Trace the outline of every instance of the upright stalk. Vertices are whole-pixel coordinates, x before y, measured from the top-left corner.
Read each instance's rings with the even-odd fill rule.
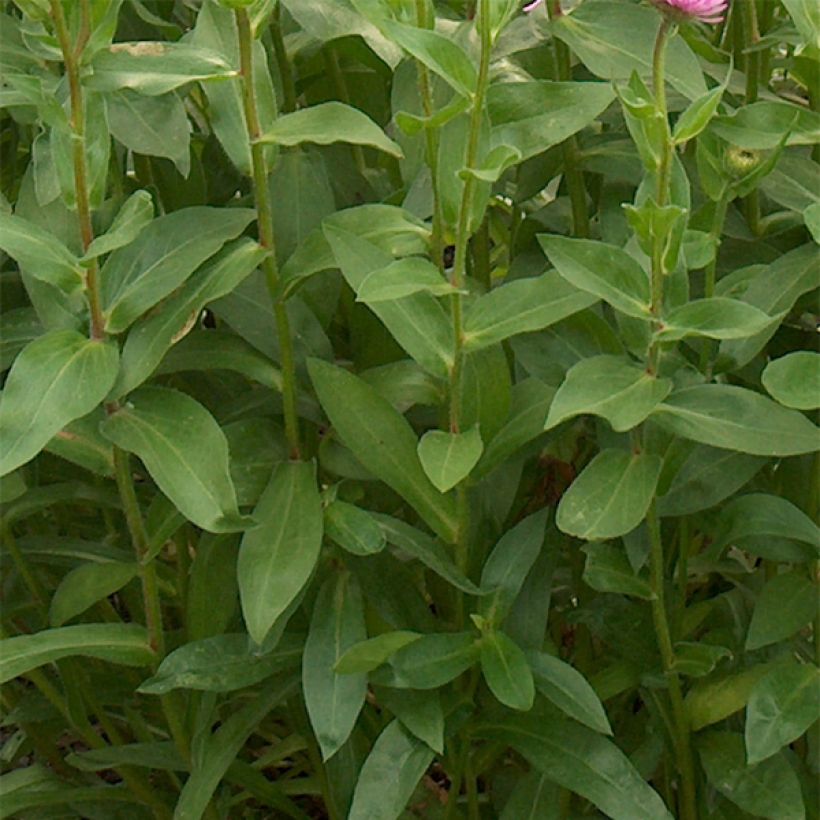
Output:
[[[424,116],[429,122],[425,128],[425,148],[427,165],[430,171],[433,202],[433,212],[431,242],[431,252],[435,263],[443,272],[444,268],[444,250],[442,238],[442,230],[443,220],[441,202],[438,190],[438,167],[439,133],[437,129],[430,126],[429,121],[434,114],[434,105],[430,73],[427,67],[421,61],[417,61],[418,87]],[[429,28],[434,22],[428,19],[425,0],[416,0],[416,23],[419,28]]]
[[[269,251],[262,264],[272,302],[279,345],[285,430],[291,458],[298,460],[301,456],[299,427],[297,407],[295,361],[293,343],[285,303],[278,291],[279,274],[273,225],[271,198],[268,183],[268,170],[265,147],[259,140],[262,135],[254,86],[253,49],[253,37],[248,12],[244,9],[237,9],[235,13],[240,53],[240,71],[243,89],[243,105],[251,153],[254,196],[257,214],[257,230],[260,244]]]
[[[455,256],[450,282],[458,291],[451,296],[451,315],[453,331],[453,364],[450,371],[449,386],[450,405],[449,424],[451,432],[459,434],[462,424],[462,412],[460,384],[464,358],[463,345],[463,305],[461,291],[465,286],[467,256],[470,237],[470,220],[475,190],[475,178],[468,174],[463,187],[456,232]],[[489,67],[492,42],[492,36],[489,25],[489,0],[480,0],[478,21],[481,40],[480,63],[476,89],[472,106],[465,165],[469,170],[477,166],[482,119],[489,78]],[[463,482],[457,486],[457,499],[459,524],[456,545],[456,561],[462,571],[467,571],[469,563],[469,500],[466,486]]]
[[[578,143],[574,135],[567,138],[562,145],[564,174],[570,199],[573,221],[573,235],[582,238],[589,238],[589,219],[585,184],[583,172],[578,164]],[[553,36],[557,80],[568,81],[571,77],[571,68],[570,51],[567,45],[558,38]],[[561,0],[548,0],[547,9],[550,20],[555,20],[562,16]]]
[[[754,48],[760,40],[760,36],[757,15],[756,0],[745,0],[741,5],[743,13],[743,22],[744,44],[747,49],[752,46],[752,50],[745,54],[746,87],[745,100],[747,104],[755,103],[758,98],[760,75],[760,52]],[[756,187],[745,199],[743,204],[748,225],[755,236],[759,236],[761,231],[760,224],[760,195]]]
[[[655,632],[671,704],[673,724],[672,737],[679,777],[679,817],[683,820],[697,820],[697,810],[694,767],[690,739],[690,729],[684,706],[681,682],[675,666],[675,657],[666,603],[665,557],[661,529],[654,498],[647,516],[651,547],[650,554],[650,579],[654,598],[651,603]],[[669,202],[673,146],[669,125],[664,73],[666,48],[673,27],[670,19],[663,16],[658,33],[653,56],[653,88],[657,109],[664,123],[665,135],[657,175],[656,201],[661,208]],[[651,276],[651,305],[655,328],[661,320],[665,271],[663,261],[664,237],[659,237],[653,246]],[[659,342],[653,342],[648,353],[647,368],[654,373],[658,370],[660,347]]]

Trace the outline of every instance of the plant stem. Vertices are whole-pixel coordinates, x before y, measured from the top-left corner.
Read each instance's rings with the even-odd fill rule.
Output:
[[[577,237],[588,238],[590,234],[589,217],[587,207],[587,198],[583,172],[578,164],[579,149],[576,137],[574,135],[567,138],[562,145],[564,173],[571,204],[573,223],[573,235]],[[571,60],[569,47],[558,38],[553,36],[556,72],[557,80],[568,81],[571,77]],[[560,0],[550,0],[547,9],[550,20],[554,21],[563,15]]]
[[[282,85],[283,97],[282,110],[285,114],[296,110],[296,93],[293,72],[287,53],[284,41],[281,24],[281,5],[277,5],[272,16],[271,31],[275,57]]]
[[[673,738],[680,777],[680,817],[684,820],[697,820],[694,768],[691,749],[689,724],[684,705],[680,679],[674,665],[675,658],[665,601],[665,569],[663,545],[656,504],[653,499],[647,517],[651,545],[650,556],[650,577],[653,594],[652,607],[653,620],[664,673],[668,685],[674,728]]]
[[[444,261],[442,233],[443,220],[441,202],[438,189],[438,165],[439,135],[438,130],[428,125],[425,129],[425,142],[426,160],[431,176],[431,184],[433,200],[433,212],[431,242],[431,253],[438,268],[443,272],[444,268]],[[428,120],[433,116],[434,108],[431,79],[429,70],[421,61],[417,61],[418,86],[424,115]],[[425,0],[416,0],[416,23],[421,28],[430,28],[434,22],[428,19]]]
[[[93,230],[88,189],[88,177],[85,138],[85,108],[79,72],[79,61],[84,43],[88,36],[87,4],[83,4],[83,23],[76,49],[72,47],[68,28],[60,0],[51,0],[51,10],[68,80],[70,100],[70,125],[72,132],[72,154],[76,204],[83,251],[87,250],[93,240]],[[104,322],[101,304],[99,282],[99,266],[96,257],[85,266],[85,290],[90,312],[90,337],[98,341],[105,337]]]
[[[731,197],[729,185],[725,185],[720,198],[716,204],[710,234],[710,238],[715,246],[714,254],[705,271],[704,292],[704,298],[713,298],[716,281],[716,273],[720,238],[722,234],[728,207]],[[700,369],[705,372],[710,368],[716,347],[713,340],[706,339],[701,349]]]
[[[257,214],[257,227],[260,244],[269,251],[262,264],[272,302],[279,345],[285,430],[291,458],[298,460],[301,456],[299,425],[296,398],[296,379],[294,350],[285,303],[278,291],[279,274],[273,225],[271,198],[268,183],[268,170],[265,145],[258,141],[262,135],[254,86],[253,63],[253,37],[247,10],[237,8],[235,15],[237,24],[240,58],[240,70],[243,88],[243,105],[251,153],[254,196]]]
[[[347,105],[351,104],[350,92],[340,62],[338,52],[333,44],[328,44],[324,51],[326,64],[335,86],[340,100]],[[350,146],[356,167],[359,173],[363,178],[367,179],[367,166],[362,146],[355,144]]]

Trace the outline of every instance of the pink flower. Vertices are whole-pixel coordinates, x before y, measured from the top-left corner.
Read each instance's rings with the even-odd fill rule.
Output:
[[[728,6],[728,0],[651,0],[655,6],[678,22],[684,22],[690,20],[698,20],[702,22],[713,24],[721,22],[724,18],[723,14]]]

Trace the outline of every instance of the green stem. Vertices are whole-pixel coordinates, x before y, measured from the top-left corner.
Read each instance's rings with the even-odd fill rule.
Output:
[[[296,110],[296,93],[294,77],[292,67],[287,54],[281,24],[281,6],[277,5],[272,16],[271,31],[275,57],[282,85],[283,98],[282,105],[282,111],[287,114]]]
[[[441,201],[438,188],[438,168],[439,130],[428,125],[425,129],[425,144],[426,160],[431,176],[431,184],[433,200],[433,212],[431,242],[431,253],[437,266],[443,273],[444,267],[444,248],[442,236],[443,219]],[[418,88],[425,118],[429,120],[433,116],[434,108],[431,79],[429,70],[421,61],[417,61]],[[416,0],[416,21],[419,28],[430,28],[433,22],[428,19],[425,0]]]
[[[574,135],[565,140],[562,146],[564,174],[570,199],[573,221],[573,235],[577,237],[588,238],[590,234],[589,217],[587,207],[587,197],[583,171],[579,168],[578,159],[579,153],[577,140]],[[558,80],[567,81],[571,79],[571,59],[569,47],[557,37],[553,37],[556,74]],[[563,15],[560,0],[551,0],[547,5],[548,16],[552,22]]]
[[[705,271],[704,292],[704,298],[713,298],[716,282],[716,273],[720,239],[722,234],[728,207],[731,200],[730,188],[726,184],[715,207],[710,234],[710,238],[715,247],[714,254]],[[704,373],[710,369],[716,348],[715,342],[706,339],[701,349],[700,368]]]
[[[326,63],[340,99],[344,104],[351,105],[351,98],[348,85],[341,66],[337,49],[333,44],[328,44],[324,51]],[[356,167],[360,175],[366,179],[368,170],[362,146],[354,144],[351,148]]]
[[[758,97],[760,74],[760,52],[754,50],[747,53],[745,61],[746,83],[745,100],[747,104],[756,102]],[[746,48],[756,46],[760,39],[755,0],[746,0],[740,4],[743,12],[743,21],[744,37]],[[759,236],[761,232],[760,219],[761,212],[759,190],[755,189],[744,199],[744,209],[748,225],[755,236]]]
[[[243,89],[243,105],[251,153],[254,196],[257,214],[257,227],[260,244],[269,252],[262,264],[272,302],[278,338],[282,373],[282,394],[286,437],[292,459],[299,459],[301,454],[296,392],[296,376],[294,350],[285,303],[278,290],[279,276],[268,176],[269,172],[264,144],[260,143],[261,131],[253,77],[253,37],[247,10],[238,8],[235,12],[237,25],[240,56],[240,71]]]
[[[656,505],[654,499],[647,516],[651,547],[650,554],[650,577],[653,594],[652,607],[653,620],[664,673],[667,682],[672,711],[674,733],[673,738],[680,777],[680,820],[697,820],[697,813],[694,768],[691,748],[689,723],[684,704],[681,683],[675,667],[675,658],[665,600],[665,570],[663,545]]]

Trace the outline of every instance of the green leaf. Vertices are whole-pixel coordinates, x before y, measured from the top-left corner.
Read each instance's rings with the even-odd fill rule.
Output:
[[[537,690],[568,716],[600,733],[612,735],[612,731],[604,708],[598,696],[584,676],[567,663],[546,653],[533,651],[527,654]]]
[[[493,549],[483,567],[480,586],[487,594],[480,599],[478,612],[485,621],[493,626],[500,626],[508,614],[520,591],[529,572],[539,555],[545,539],[548,510],[544,509],[530,515],[504,534]]]
[[[337,664],[348,649],[364,640],[366,636],[362,598],[356,578],[347,572],[339,572],[327,579],[316,598],[303,657],[302,676],[305,701],[311,724],[322,752],[324,762],[336,753],[348,739],[364,704],[367,686],[365,673],[339,674],[336,670]]]
[[[296,679],[289,676],[267,686],[240,709],[225,720],[216,731],[207,733],[200,754],[196,755],[191,773],[180,794],[174,813],[174,820],[200,820],[219,783],[250,737],[257,729],[260,723],[278,704],[294,694],[297,688]]]
[[[819,440],[816,426],[797,411],[786,409],[767,398],[748,389],[726,384],[704,384],[682,389],[674,392],[654,410],[651,418],[666,430],[676,435],[716,447],[761,456],[787,456],[813,452],[817,449]]]
[[[479,657],[479,645],[474,634],[470,632],[460,633],[437,633],[427,634],[399,650],[394,654],[390,663],[393,673],[390,685],[395,687],[424,690],[440,688],[471,667]]]
[[[531,771],[518,778],[500,816],[500,820],[559,820],[560,816],[559,795],[559,787],[544,774],[535,770]]]
[[[783,3],[801,35],[809,45],[820,49],[820,11],[812,0],[783,0]]]
[[[230,477],[228,444],[224,434],[206,408],[186,394],[162,387],[144,387],[130,395],[128,402],[110,416],[101,427],[103,434],[117,446],[138,456],[159,488],[190,521],[211,532],[228,532],[244,529],[250,521],[239,514],[234,487]]]
[[[162,695],[175,689],[184,689],[211,692],[230,692],[253,685],[275,674],[297,668],[302,656],[302,642],[298,639],[284,640],[272,651],[263,654],[252,652],[252,645],[247,635],[242,633],[214,636],[184,644],[164,658],[155,674],[140,685],[138,691],[144,694]]]
[[[693,732],[720,721],[744,708],[757,681],[772,668],[773,664],[758,664],[735,674],[697,684],[688,692],[685,703],[686,710]]]
[[[652,411],[668,394],[673,386],[670,379],[656,377],[625,357],[604,355],[582,360],[569,369],[550,406],[544,429],[550,429],[568,419],[581,414],[591,414],[605,418],[616,432],[629,431],[647,418]]]
[[[146,380],[160,363],[165,353],[185,335],[187,330],[196,320],[205,305],[230,292],[254,270],[268,252],[252,240],[245,238],[228,245],[183,285],[181,289],[166,300],[160,312],[150,314],[137,321],[128,334],[122,353],[120,372],[112,393],[114,397],[125,395]],[[200,361],[215,361],[213,357],[206,359],[202,357]]]
[[[542,329],[594,304],[597,299],[565,282],[554,272],[549,272],[541,276],[513,281],[492,290],[475,301],[466,314],[464,322],[464,350],[477,350],[515,335]]]
[[[672,136],[675,144],[682,144],[692,139],[705,129],[716,113],[726,87],[723,83],[692,102],[676,121]],[[726,79],[727,84],[731,73],[730,71]]]
[[[683,642],[676,642],[674,649],[674,667],[680,674],[692,677],[701,677],[710,673],[722,659],[732,657],[731,651],[725,647],[703,643]]]
[[[820,670],[813,664],[792,662],[778,666],[757,682],[749,698],[746,714],[745,737],[748,764],[752,765],[769,758],[785,746],[801,737],[820,717]]]
[[[62,244],[52,233],[22,217],[0,212],[0,249],[17,261],[20,267],[33,277],[56,287],[68,294],[78,292],[84,283],[84,271],[77,257]]]
[[[600,242],[551,235],[539,234],[537,238],[543,250],[560,275],[577,288],[593,294],[626,315],[642,319],[649,319],[651,298],[649,278],[636,260],[620,248]]]
[[[803,820],[805,813],[800,787],[796,774],[783,756],[779,755],[752,766],[746,766],[743,739],[741,735],[730,732],[712,732],[698,738],[697,748],[709,783],[738,807],[756,817],[768,818],[772,820]]]
[[[0,424],[4,439],[0,460],[0,475],[5,475],[35,457],[59,431],[72,421],[88,414],[102,402],[113,384],[118,370],[118,352],[115,345],[96,340],[90,340],[73,330],[55,330],[38,338],[26,346],[17,357],[6,379],[0,403]]]
[[[614,98],[612,86],[608,83],[535,81],[493,83],[489,88],[487,102],[492,127],[491,142],[495,148],[505,145],[513,147],[520,155],[516,162],[533,157],[562,142],[570,136],[588,126],[607,108]]]
[[[780,403],[788,407],[803,410],[813,410],[820,406],[820,356],[817,352],[805,350],[791,353],[769,362],[762,374],[762,383],[769,394]]]
[[[806,207],[803,211],[803,216],[805,224],[812,236],[816,244],[820,244],[820,202],[814,202]]]
[[[357,109],[336,100],[311,106],[279,117],[269,129],[259,138],[259,142],[293,146],[307,142],[325,145],[341,142],[372,147],[398,158],[404,157],[399,145],[387,137],[379,126],[365,114]]]
[[[81,565],[64,576],[52,597],[49,613],[49,622],[52,627],[59,627],[72,618],[82,613],[96,603],[121,589],[137,575],[140,567],[135,563],[111,562],[99,563],[95,562]]]
[[[398,519],[385,515],[374,513],[373,515],[382,529],[388,542],[396,546],[402,551],[415,558],[458,589],[472,595],[481,595],[482,591],[459,570],[441,544],[428,535]]]
[[[348,503],[336,500],[324,510],[324,534],[353,555],[369,555],[380,552],[386,545],[386,539],[376,520],[367,511]]]
[[[435,376],[445,377],[452,365],[452,327],[447,313],[435,297],[429,292],[421,291],[397,300],[373,303],[369,308],[384,324],[397,341],[422,367]],[[350,287],[357,293],[367,275],[390,266],[394,262],[391,253],[360,237],[327,222],[324,226],[324,234],[332,250],[335,260]]]
[[[736,339],[745,338],[764,331],[780,322],[781,316],[771,317],[757,308],[742,301],[719,297],[693,300],[673,310],[663,318],[663,327],[657,334],[657,338],[664,341],[678,340],[691,336],[702,336],[714,339]]]
[[[522,161],[521,152],[516,148],[504,144],[500,144],[490,150],[481,163],[479,167],[465,167],[459,171],[459,176],[465,180],[471,177],[480,182],[496,183],[506,170]]]
[[[133,624],[85,624],[62,627],[0,640],[0,683],[5,683],[43,665],[68,657],[79,656],[96,658],[112,663],[133,666],[150,666],[155,656],[148,644],[148,636],[144,627]]]
[[[533,707],[535,692],[533,675],[523,651],[508,637],[500,631],[491,630],[482,636],[480,644],[480,660],[483,676],[488,686],[496,698],[507,707],[526,712]]]
[[[462,96],[472,98],[477,84],[477,74],[474,62],[461,46],[453,39],[445,34],[392,21],[386,20],[380,23],[380,27],[390,39],[443,79],[455,91]]]
[[[187,767],[172,741],[161,741],[157,742],[133,743],[118,746],[110,746],[69,754],[65,761],[81,771],[100,771],[125,766],[140,766],[155,770],[185,771]]]
[[[106,102],[111,134],[117,141],[130,150],[147,156],[167,158],[173,162],[179,172],[186,176],[190,173],[191,157],[190,153],[191,129],[184,103],[178,94],[171,93],[157,97],[147,97],[137,92],[126,89],[106,94]]]
[[[777,148],[785,139],[785,145],[811,145],[820,141],[820,114],[809,109],[781,100],[767,100],[739,107],[733,114],[716,117],[709,126],[711,130],[730,144],[742,149],[755,150],[768,150]]]
[[[408,257],[396,261],[382,269],[376,269],[362,280],[357,292],[357,301],[369,304],[398,299],[423,291],[429,292],[436,296],[441,296],[456,292],[455,288],[445,280],[437,267],[427,260],[419,257]]]
[[[652,46],[655,41],[660,21],[654,10],[648,7],[622,3],[617,0],[596,0],[574,10],[571,14],[564,14],[550,25],[554,35],[565,42],[593,74],[608,82],[615,80],[627,80],[634,70],[644,77],[652,74]],[[707,90],[697,57],[682,38],[676,36],[668,42],[665,74],[668,81],[677,91],[692,100],[702,97]]]
[[[445,721],[439,693],[435,691],[415,691],[407,689],[398,690],[381,687],[376,689],[378,702],[391,712],[409,732],[439,754],[443,754]]]
[[[815,617],[817,610],[817,593],[814,586],[804,573],[796,571],[779,574],[768,581],[758,596],[747,635],[745,647],[749,652],[789,638],[805,626]]]
[[[421,635],[416,632],[399,630],[385,633],[353,645],[344,652],[335,665],[335,670],[339,675],[358,674],[370,672],[389,660],[392,655],[403,647],[419,639]]]
[[[237,610],[238,592],[236,573],[238,537],[232,534],[203,534],[196,545],[196,553],[190,571],[185,612],[186,635],[190,643],[221,635],[227,629]]]
[[[761,457],[712,448],[705,445],[694,445],[690,453],[672,480],[667,491],[658,501],[658,511],[661,516],[686,515],[710,508],[736,492],[760,470],[767,460]]]
[[[545,773],[555,782],[589,800],[607,816],[616,820],[671,820],[671,816],[661,799],[644,780],[626,756],[615,744],[588,728],[556,716],[550,712],[545,715],[532,714],[507,716],[492,722],[483,723],[479,728],[480,735],[511,745],[537,770]]]
[[[309,372],[320,401],[332,424],[345,444],[365,467],[406,499],[438,534],[447,541],[451,541],[457,528],[454,501],[451,496],[442,495],[432,484],[423,470],[416,451],[417,443],[415,434],[406,420],[370,386],[355,376],[340,368],[317,359],[311,359],[308,363]]]
[[[785,538],[807,544],[816,556],[820,550],[820,528],[804,512],[782,497],[760,493],[750,493],[734,499],[721,510],[720,527],[715,536],[715,549],[731,544],[741,543],[748,538]]]
[[[426,432],[419,441],[417,449],[419,460],[428,478],[440,492],[445,493],[467,478],[483,453],[483,443],[477,425],[462,433],[453,433],[436,430]]]
[[[115,250],[128,244],[135,239],[146,225],[153,219],[154,213],[153,201],[150,192],[143,190],[137,190],[121,206],[112,223],[107,231],[93,240],[82,258],[84,262]]]
[[[583,581],[593,589],[602,592],[617,593],[633,596],[650,601],[656,597],[648,580],[634,572],[623,549],[609,544],[593,544],[585,547],[586,559],[583,576]]]
[[[252,209],[193,207],[178,210],[154,220],[142,231],[134,242],[112,253],[101,270],[102,297],[108,333],[120,333],[142,314],[181,285],[196,269],[199,265],[218,251],[228,240],[236,238],[256,216]]]
[[[411,735],[398,720],[393,720],[378,737],[362,767],[356,785],[348,820],[396,820],[403,812],[417,785],[432,761],[434,753],[426,744]]]
[[[118,42],[98,52],[92,62],[93,71],[86,80],[88,87],[107,92],[123,89],[132,89],[146,96],[162,95],[189,82],[231,77],[237,74],[217,52],[182,42],[146,41],[135,42]]]
[[[633,454],[626,451],[610,449],[602,451],[589,463],[563,496],[558,506],[556,522],[561,531],[579,538],[590,540],[618,537],[632,531],[644,519],[655,492],[663,461],[657,456],[646,453]]]
[[[274,623],[301,591],[312,575],[320,552],[323,529],[321,503],[316,482],[315,464],[305,462],[285,462],[277,465],[253,513],[257,525],[243,535],[238,557],[238,578],[243,615],[249,634],[260,645]]]

